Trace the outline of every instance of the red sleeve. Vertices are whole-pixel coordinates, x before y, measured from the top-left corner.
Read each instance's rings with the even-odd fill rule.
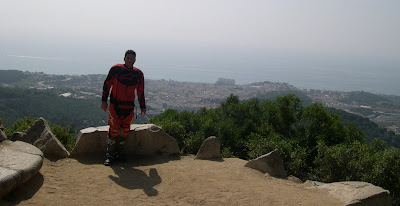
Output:
[[[112,68],[109,71],[108,75],[104,82],[102,94],[102,101],[107,101],[109,95],[110,89],[112,85],[113,81],[112,81],[115,76],[115,71],[112,66]]]
[[[146,107],[145,103],[144,88],[144,77],[143,73],[139,70],[141,74],[141,77],[140,82],[137,86],[137,93],[138,99],[140,106],[141,109],[145,109]]]

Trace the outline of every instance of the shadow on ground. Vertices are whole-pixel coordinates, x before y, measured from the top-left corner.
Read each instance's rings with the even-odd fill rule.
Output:
[[[119,165],[111,166],[117,176],[109,175],[109,178],[122,187],[132,190],[137,189],[141,189],[149,196],[158,196],[158,191],[154,187],[162,182],[161,178],[158,174],[157,170],[154,168],[150,168],[148,176],[143,170],[136,169],[132,166],[129,166],[129,163],[124,165]]]
[[[137,189],[141,189],[149,196],[158,196],[158,191],[154,187],[162,182],[161,178],[155,168],[151,168],[147,171],[143,171],[135,168],[135,167],[156,165],[165,163],[176,160],[180,160],[180,157],[177,155],[173,155],[169,156],[153,156],[149,157],[135,156],[128,157],[128,160],[123,162],[119,161],[113,163],[111,167],[114,171],[116,176],[110,174],[108,177],[121,187],[132,190]],[[105,159],[104,155],[97,155],[95,156],[91,156],[76,158],[80,163],[88,165],[97,164],[103,164]],[[148,175],[145,173],[148,172]]]
[[[134,166],[147,166],[151,165],[167,163],[167,162],[176,160],[180,160],[180,157],[177,155],[173,155],[169,156],[151,156],[147,157],[141,156],[132,156],[128,157],[127,162]],[[100,154],[102,155],[94,155],[83,157],[75,158],[77,161],[81,163],[86,165],[99,164],[103,164],[105,160],[105,154]],[[120,164],[125,162],[117,162],[114,164]]]
[[[0,200],[0,205],[8,206],[15,205],[16,205],[25,200],[27,200],[33,197],[38,190],[42,187],[44,179],[43,175],[39,172],[27,182],[21,185],[5,196]]]

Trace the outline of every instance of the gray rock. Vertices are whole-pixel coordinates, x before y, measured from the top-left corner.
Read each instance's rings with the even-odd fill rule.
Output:
[[[13,140],[17,140],[21,139],[24,134],[23,132],[15,132],[11,135],[13,136],[9,139]]]
[[[284,167],[283,162],[281,158],[279,150],[275,149],[275,150],[269,153],[259,157],[246,163],[245,166],[246,167],[252,168],[260,171],[264,173],[267,173],[272,176],[282,178],[286,178],[287,176]]]
[[[210,159],[214,159],[221,158],[220,144],[220,140],[216,137],[215,136],[211,136],[206,139],[205,139],[197,153],[195,157],[195,159],[206,159],[204,160]]]
[[[4,140],[6,141],[1,142],[1,147],[5,147],[12,150],[25,153],[39,156],[44,157],[44,156],[43,152],[36,147],[30,144],[20,141],[15,141],[15,142],[8,140]]]
[[[377,206],[375,205],[384,206],[388,206],[392,205],[391,198],[389,191],[382,188],[366,182],[348,181],[344,182],[324,183],[317,182],[311,181],[307,181],[303,184],[308,184],[311,188],[315,188],[326,189],[328,190],[330,194],[344,202],[346,206]]]
[[[159,127],[153,124],[132,124],[122,151],[129,156],[151,156],[160,155],[167,156],[179,153],[179,148],[176,140],[167,134]],[[70,157],[78,158],[88,156],[104,156],[106,151],[106,145],[107,133],[109,129],[109,126],[101,126],[103,127],[88,128],[81,130],[75,146],[71,152]]]
[[[5,130],[1,122],[0,123],[0,142],[2,142],[2,141],[7,139],[7,137],[5,133]]]
[[[55,137],[45,119],[40,118],[32,124],[24,133],[14,133],[11,140],[15,141],[20,140],[18,141],[23,141],[31,144],[35,146],[41,150],[46,158],[54,158],[58,159],[61,158],[65,158],[69,156],[69,153],[59,140]]]
[[[23,142],[13,142],[6,140],[0,143],[0,198],[8,193],[20,185],[32,178],[39,171],[42,166],[43,162],[43,153],[37,148],[27,143]]]

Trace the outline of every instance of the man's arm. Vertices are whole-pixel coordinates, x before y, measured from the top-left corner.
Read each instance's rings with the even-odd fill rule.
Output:
[[[138,86],[137,87],[137,93],[138,99],[140,106],[141,110],[141,114],[143,117],[146,113],[145,97],[144,94],[144,76],[142,72],[140,70],[141,76],[141,78]]]
[[[107,110],[108,106],[108,105],[107,101],[102,101],[101,105],[101,109],[105,111]]]
[[[146,108],[141,108],[141,116],[144,116],[146,113]]]
[[[103,86],[102,97],[101,109],[105,111],[107,110],[108,106],[107,102],[111,86],[112,86],[112,79],[114,76],[113,68],[112,67],[109,71],[108,75],[104,82]]]

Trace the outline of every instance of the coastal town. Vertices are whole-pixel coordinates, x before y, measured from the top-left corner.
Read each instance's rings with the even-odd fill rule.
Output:
[[[304,95],[311,99],[312,103],[320,103],[325,106],[344,110],[368,118],[380,126],[396,133],[400,135],[400,97],[392,95],[378,95],[367,93],[381,100],[370,103],[356,99],[349,100],[349,96],[359,93],[364,95],[363,91],[355,92],[334,91],[315,89],[300,89],[286,83],[271,82],[267,81],[243,85],[237,85],[233,79],[229,79],[219,78],[217,82],[213,83],[189,82],[182,82],[162,79],[160,80],[146,79],[145,86],[145,92],[148,109],[148,115],[153,116],[161,113],[169,108],[181,111],[185,110],[192,111],[202,108],[216,108],[231,94],[238,96],[240,100],[245,100],[253,98],[266,98],[269,94],[274,93],[280,95],[291,93]],[[104,79],[107,77],[102,74],[80,75],[56,75],[41,73],[35,73],[25,72],[28,78],[21,82],[13,84],[2,84],[2,86],[7,86],[26,87],[30,89],[45,90],[49,89],[56,90],[59,96],[67,98],[73,98],[88,99],[94,101],[100,101]]]

